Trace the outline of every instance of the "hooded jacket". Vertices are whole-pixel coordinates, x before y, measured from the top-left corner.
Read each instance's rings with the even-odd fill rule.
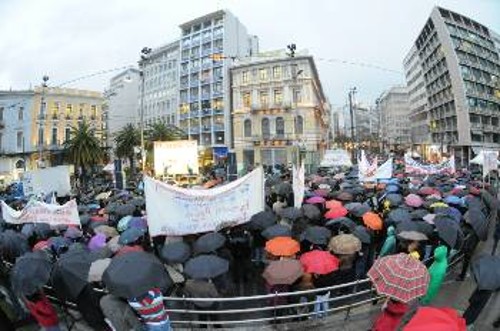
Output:
[[[435,249],[434,254],[434,261],[430,268],[429,267],[430,280],[427,292],[425,296],[421,300],[422,304],[426,305],[430,304],[433,299],[437,296],[444,280],[448,266],[448,262],[447,258],[448,250],[446,246],[440,246]]]
[[[396,249],[396,242],[395,229],[393,226],[389,226],[387,230],[387,236],[381,249],[379,257],[381,257],[395,253]]]

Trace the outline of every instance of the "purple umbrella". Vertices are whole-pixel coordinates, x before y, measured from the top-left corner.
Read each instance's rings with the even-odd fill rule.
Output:
[[[106,237],[104,234],[100,233],[98,233],[91,238],[88,244],[88,247],[90,251],[96,251],[106,246]]]
[[[419,196],[415,194],[409,194],[409,195],[405,197],[405,202],[408,206],[418,208],[423,205],[423,199]]]
[[[306,203],[309,204],[321,204],[325,202],[325,199],[322,197],[318,196],[314,196],[306,200]]]

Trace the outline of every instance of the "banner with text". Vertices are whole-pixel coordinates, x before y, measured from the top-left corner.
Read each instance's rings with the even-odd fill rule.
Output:
[[[151,236],[165,235],[172,236],[178,236],[213,231],[226,226],[232,226],[248,222],[251,216],[264,210],[264,184],[263,169],[260,167],[245,176],[225,185],[206,190],[178,188],[148,177],[145,178],[145,191],[148,225]]]
[[[405,163],[405,172],[408,173],[422,174],[425,175],[442,173],[455,174],[455,159],[453,155],[447,160],[438,164],[424,164],[415,160],[408,155],[405,155],[404,159]]]
[[[392,177],[393,173],[393,160],[394,159],[390,158],[385,162],[378,167],[375,161],[369,168],[367,168],[365,172],[359,171],[359,180],[362,182],[374,182],[381,179],[388,179]]]
[[[30,171],[23,173],[21,180],[23,184],[23,188],[25,196],[41,194],[47,194],[51,192],[56,192],[58,196],[66,196],[70,195],[71,191],[70,179],[71,167],[69,166],[58,166]]]
[[[46,223],[52,226],[61,225],[70,225],[81,226],[76,200],[72,199],[63,205],[55,205],[33,200],[29,202],[23,210],[19,211],[15,210],[9,206],[3,201],[1,201],[2,211],[2,216],[6,223],[16,224],[33,223]]]
[[[294,206],[297,208],[301,208],[304,197],[305,191],[305,170],[304,163],[303,160],[298,170],[296,166],[297,165],[293,165],[292,171],[293,179],[293,184],[294,202]]]

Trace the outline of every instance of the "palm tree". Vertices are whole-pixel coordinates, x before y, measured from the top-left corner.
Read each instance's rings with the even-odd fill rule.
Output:
[[[118,131],[114,139],[116,146],[115,152],[117,157],[122,158],[128,158],[130,163],[131,171],[133,174],[135,170],[135,157],[134,148],[140,145],[140,132],[131,122]]]
[[[76,168],[81,168],[82,181],[85,185],[86,179],[87,169],[100,162],[103,158],[104,154],[99,140],[95,135],[95,131],[85,120],[77,126],[71,128],[71,138],[64,143],[64,148],[66,156],[70,162],[74,164]]]
[[[168,124],[164,121],[159,121],[149,125],[146,132],[147,144],[147,149],[152,150],[154,141],[167,141],[187,139],[187,136],[185,132],[179,128],[173,125]]]

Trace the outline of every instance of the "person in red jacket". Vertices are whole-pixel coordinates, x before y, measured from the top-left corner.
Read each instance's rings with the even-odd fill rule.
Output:
[[[44,331],[60,331],[58,316],[56,311],[45,295],[42,291],[41,291],[29,296],[25,297],[26,306],[32,315]]]
[[[407,304],[389,298],[384,305],[382,309],[382,313],[378,316],[373,325],[372,331],[396,331],[403,317],[409,308]]]

